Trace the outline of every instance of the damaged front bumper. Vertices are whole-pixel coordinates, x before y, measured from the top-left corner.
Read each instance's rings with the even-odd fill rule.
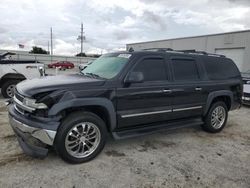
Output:
[[[59,122],[46,120],[39,120],[32,118],[27,117],[21,114],[16,110],[15,109],[13,104],[9,104],[8,106],[9,116],[9,120],[10,124],[18,138],[18,141],[21,147],[26,154],[31,156],[34,157],[43,158],[47,156],[48,150],[48,146],[53,146],[54,141],[56,134],[57,127],[59,126]],[[51,123],[51,127],[49,130],[48,127]]]

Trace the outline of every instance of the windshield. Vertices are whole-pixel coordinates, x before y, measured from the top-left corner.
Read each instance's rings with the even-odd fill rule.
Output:
[[[80,72],[83,73],[83,74],[98,77],[108,79],[110,79],[114,77],[118,74],[128,61],[131,55],[132,54],[128,54],[124,53],[119,54],[115,53],[117,54],[108,54],[104,55],[99,58],[95,60],[84,69]]]

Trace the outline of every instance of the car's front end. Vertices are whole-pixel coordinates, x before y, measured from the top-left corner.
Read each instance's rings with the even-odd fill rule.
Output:
[[[55,138],[56,132],[59,125],[59,119],[54,117],[53,118],[45,117],[40,117],[35,114],[37,110],[46,110],[47,106],[42,103],[37,103],[36,100],[25,97],[20,94],[16,91],[13,98],[8,106],[9,116],[9,122],[17,136],[19,144],[25,153],[34,157],[43,158],[47,156],[48,150],[48,146],[52,146]]]
[[[8,107],[10,124],[17,136],[20,145],[25,153],[34,157],[45,158],[48,152],[48,148],[54,144],[54,140],[62,117],[61,114],[55,115],[49,115],[49,111],[55,104],[75,98],[74,92],[82,92],[81,96],[84,96],[85,88],[89,88],[94,87],[94,88],[104,84],[105,80],[98,80],[94,78],[76,74],[77,75],[71,75],[51,76],[31,80],[27,80],[18,84],[15,90],[14,97],[9,100]]]

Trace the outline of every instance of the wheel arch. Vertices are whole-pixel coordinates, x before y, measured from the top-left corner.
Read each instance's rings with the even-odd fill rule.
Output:
[[[208,111],[211,105],[212,104],[217,101],[221,101],[225,102],[229,111],[231,108],[231,106],[233,102],[233,95],[232,91],[224,90],[220,90],[222,91],[216,91],[209,94],[207,100],[205,109],[203,113],[203,115],[207,114]]]
[[[17,73],[8,73],[4,75],[0,80],[0,86],[1,88],[3,84],[7,81],[11,79],[17,80],[21,80],[21,81],[26,79],[26,78],[23,74]]]
[[[51,116],[55,116],[59,114],[64,112],[69,113],[76,111],[84,110],[87,111],[94,113],[104,120],[107,125],[107,126],[108,131],[113,131],[116,127],[116,113],[113,104],[110,100],[103,98],[90,98],[88,99],[73,99],[68,101],[62,102],[60,102],[56,104],[49,110],[48,115]]]

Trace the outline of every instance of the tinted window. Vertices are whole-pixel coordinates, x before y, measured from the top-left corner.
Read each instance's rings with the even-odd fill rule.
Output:
[[[136,65],[133,70],[133,72],[142,72],[144,76],[144,81],[155,81],[166,80],[166,73],[164,63],[164,59],[158,58],[148,58],[146,59],[145,59],[136,64]]]
[[[223,58],[212,57],[208,57],[203,60],[205,61],[204,65],[208,75],[209,79],[214,80],[219,80],[233,78],[241,76],[238,70],[238,69],[231,59]]]
[[[176,80],[180,81],[183,80],[183,81],[185,80],[189,81],[198,80],[199,78],[198,70],[195,61],[191,59],[172,59],[172,63],[174,74],[175,81]]]

